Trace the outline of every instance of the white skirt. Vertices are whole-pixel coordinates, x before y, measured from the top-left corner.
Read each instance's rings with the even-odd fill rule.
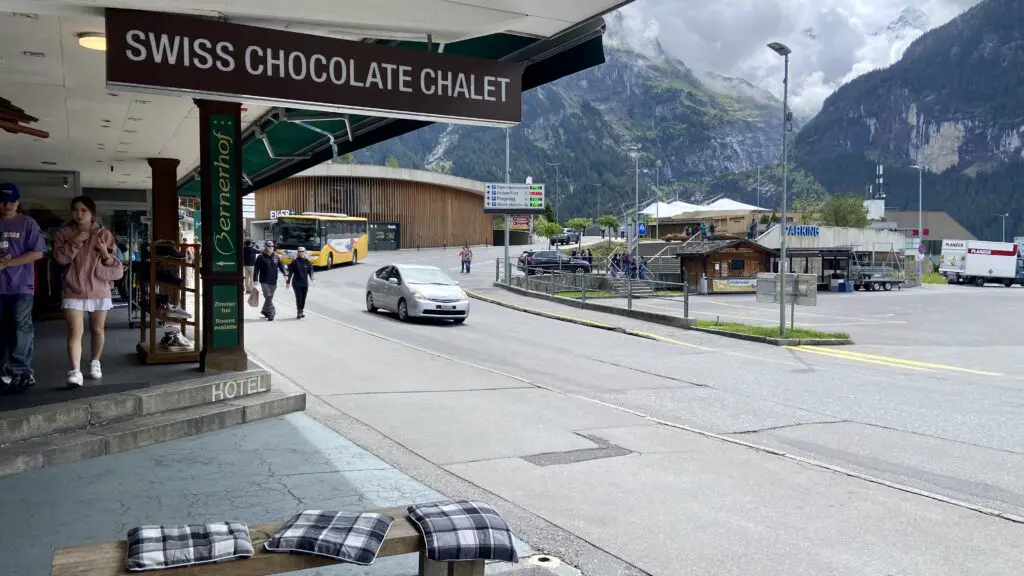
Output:
[[[110,311],[113,307],[112,299],[109,297],[105,298],[85,299],[62,299],[62,309],[76,310],[84,312]]]

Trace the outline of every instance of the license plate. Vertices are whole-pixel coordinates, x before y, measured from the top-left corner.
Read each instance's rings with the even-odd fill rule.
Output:
[[[455,310],[457,306],[447,306],[437,305],[436,309],[443,310]]]

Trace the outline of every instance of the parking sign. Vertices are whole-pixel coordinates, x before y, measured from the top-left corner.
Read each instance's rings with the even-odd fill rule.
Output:
[[[638,223],[637,234],[640,236],[646,236],[646,223],[644,222],[640,222]]]

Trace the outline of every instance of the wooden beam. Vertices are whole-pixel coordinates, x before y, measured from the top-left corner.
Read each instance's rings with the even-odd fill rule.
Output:
[[[264,543],[282,527],[282,523],[249,525],[250,535],[255,553],[252,558],[222,563],[201,565],[142,572],[131,572],[126,569],[127,544],[125,540],[84,545],[58,549],[54,553],[51,569],[51,576],[123,576],[142,574],[149,576],[267,576],[320,567],[336,565],[343,563],[324,557],[265,551]],[[396,518],[379,552],[378,557],[394,556],[420,552],[424,550],[424,539],[417,529],[408,519],[406,507],[372,511]],[[484,565],[482,561],[469,563]]]
[[[49,133],[45,131],[25,126],[15,123],[0,121],[0,129],[15,134],[21,133],[41,138],[49,138]]]

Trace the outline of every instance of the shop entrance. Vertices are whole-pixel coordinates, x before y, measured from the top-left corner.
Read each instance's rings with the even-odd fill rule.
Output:
[[[370,223],[370,251],[394,251],[399,249],[401,245],[401,228],[399,223],[393,222],[383,222],[379,223]]]

